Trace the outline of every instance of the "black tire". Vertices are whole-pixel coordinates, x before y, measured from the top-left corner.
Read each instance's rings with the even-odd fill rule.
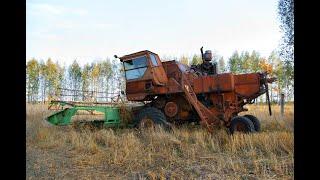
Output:
[[[250,119],[246,117],[242,116],[237,116],[233,118],[232,118],[230,126],[230,132],[232,135],[236,131],[247,133],[251,133],[255,132],[254,125]]]
[[[260,132],[261,130],[261,124],[258,118],[252,115],[245,115],[243,116],[251,120],[254,126],[255,131]]]
[[[160,110],[154,107],[146,107],[142,109],[138,112],[138,115],[134,118],[134,122],[133,123],[135,128],[141,128],[141,123],[143,119],[148,119],[153,121],[154,125],[159,125],[165,129],[166,130],[171,130],[171,124],[166,121],[166,118],[163,112]]]

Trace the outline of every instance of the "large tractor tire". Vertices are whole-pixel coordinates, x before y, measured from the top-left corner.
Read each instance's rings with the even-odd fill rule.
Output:
[[[235,133],[233,132],[239,131],[237,132],[251,133],[255,132],[254,125],[250,119],[246,117],[242,116],[237,116],[233,118],[232,118],[230,126],[230,133],[233,134]]]
[[[155,128],[156,126],[160,126],[164,128],[166,130],[171,130],[171,124],[166,121],[166,118],[162,111],[154,107],[145,107],[139,111],[137,115],[134,119],[134,127],[141,129],[146,129]]]
[[[256,117],[252,115],[245,115],[243,116],[251,120],[254,126],[254,128],[256,132],[260,132],[261,130],[261,124],[257,117]]]

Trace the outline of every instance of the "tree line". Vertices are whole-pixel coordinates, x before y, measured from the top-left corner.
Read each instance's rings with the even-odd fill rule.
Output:
[[[97,101],[99,97],[96,92],[102,93],[101,97],[106,98],[109,94],[113,94],[121,91],[124,87],[123,80],[124,82],[122,70],[119,62],[113,61],[109,59],[88,63],[87,63],[81,67],[75,59],[73,63],[65,67],[54,61],[50,58],[45,62],[42,60],[37,60],[34,58],[27,62],[26,67],[26,97],[28,102],[44,102],[55,98],[58,99],[65,95],[69,96],[68,100],[77,101],[87,101],[89,96],[85,93],[94,92],[93,97]],[[78,91],[69,91],[71,90],[80,90]]]
[[[82,66],[75,59],[71,65],[63,66],[56,61],[55,63],[50,57],[46,62],[37,60],[33,58],[27,62],[26,67],[27,76],[26,83],[26,94],[28,102],[44,102],[55,98],[59,99],[67,93],[62,90],[67,89],[80,91],[75,91],[69,92],[69,100],[76,101],[84,101],[88,100],[88,92],[102,92],[102,96],[106,97],[110,94],[117,93],[125,90],[125,85],[124,74],[122,66],[118,60],[111,61],[109,58],[91,63],[87,63]],[[231,72],[235,74],[258,72],[267,71],[272,77],[277,77],[277,81],[270,86],[271,101],[275,102],[279,102],[280,94],[283,92],[289,101],[293,98],[293,80],[291,76],[292,73],[274,50],[268,58],[264,58],[256,51],[249,52],[247,51],[241,52],[235,51],[226,63],[223,57],[215,53],[214,57],[212,62],[217,64],[218,69],[218,73],[222,73]],[[194,65],[202,63],[201,55],[193,55],[192,57],[182,56],[176,59],[180,62],[189,65]],[[107,100],[97,94],[93,94],[94,100]],[[163,61],[170,60],[166,58],[162,58]]]

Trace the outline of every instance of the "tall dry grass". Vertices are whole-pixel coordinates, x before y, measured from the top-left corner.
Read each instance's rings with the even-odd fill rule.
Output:
[[[184,126],[169,133],[159,129],[152,131],[139,131],[132,129],[98,129],[94,131],[83,130],[77,132],[72,126],[64,127],[49,126],[43,120],[46,115],[51,114],[41,105],[27,105],[27,140],[27,178],[42,178],[48,177],[74,179],[104,179],[108,178],[123,179],[231,179],[293,179],[293,162],[294,158],[293,151],[294,146],[293,135],[293,105],[285,106],[285,115],[281,117],[279,106],[273,106],[273,116],[269,117],[266,106],[248,105],[249,111],[241,114],[253,114],[261,120],[263,132],[251,134],[237,134],[230,136],[222,129],[210,135],[204,128],[196,126]]]

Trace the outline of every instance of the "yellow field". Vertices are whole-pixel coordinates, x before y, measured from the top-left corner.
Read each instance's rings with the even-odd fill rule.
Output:
[[[140,132],[133,129],[106,129],[91,131],[87,130],[79,131],[71,127],[56,127],[46,125],[43,121],[44,117],[51,113],[42,105],[27,105],[26,135],[27,149],[26,161],[27,165],[27,179],[36,179],[40,178],[49,179],[154,179],[277,179],[293,179],[294,167],[294,137],[293,132],[294,116],[293,105],[286,105],[283,118],[279,113],[280,107],[276,105],[272,107],[274,116],[269,117],[267,106],[248,105],[249,111],[241,114],[253,114],[261,120],[262,128],[262,133],[228,135],[224,130],[220,130],[210,135],[206,130],[196,126],[188,126],[177,129],[170,133],[162,130]]]

